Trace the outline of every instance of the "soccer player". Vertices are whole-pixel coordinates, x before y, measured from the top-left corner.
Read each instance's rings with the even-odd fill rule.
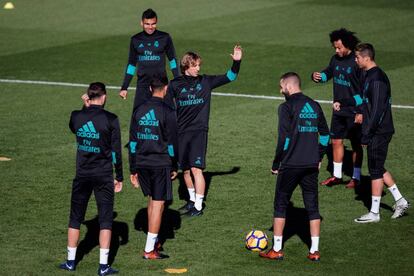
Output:
[[[123,83],[119,94],[123,99],[127,98],[128,91],[127,90],[136,71],[137,75],[137,83],[133,109],[153,96],[148,88],[153,75],[166,75],[165,65],[166,61],[165,54],[169,61],[169,65],[174,77],[179,76],[179,71],[177,67],[176,56],[172,40],[168,33],[157,30],[157,15],[153,9],[147,9],[142,15],[141,24],[143,31],[131,37],[128,62]]]
[[[280,83],[280,92],[285,95],[287,101],[279,106],[278,114],[279,120],[277,149],[271,172],[278,175],[275,192],[273,228],[274,232],[274,241],[273,248],[268,251],[258,254],[262,257],[281,261],[285,257],[282,250],[283,232],[286,220],[286,213],[292,193],[299,183],[301,187],[304,203],[310,221],[311,247],[307,258],[315,262],[320,260],[319,246],[320,226],[321,219],[318,204],[318,175],[321,161],[326,150],[329,140],[329,130],[322,109],[318,103],[302,93],[300,77],[295,72],[289,72],[281,76]]]
[[[362,223],[378,222],[380,218],[379,212],[380,202],[384,184],[386,185],[393,196],[395,201],[394,212],[391,219],[402,217],[411,204],[402,196],[391,174],[384,167],[385,161],[387,156],[388,146],[391,140],[394,130],[391,105],[391,88],[389,80],[387,76],[377,65],[375,61],[375,51],[373,45],[364,43],[357,46],[356,51],[356,63],[367,73],[363,93],[363,114],[364,118],[362,128],[362,145],[367,147],[368,163],[369,172],[371,177],[372,203],[370,212],[356,219],[355,222]]]
[[[89,199],[93,190],[97,204],[100,227],[99,241],[100,247],[100,253],[98,275],[109,275],[119,272],[108,265],[108,257],[110,246],[113,217],[114,193],[122,190],[123,173],[122,171],[121,138],[119,122],[116,115],[103,109],[106,99],[106,91],[104,83],[96,82],[90,84],[87,93],[89,106],[77,111],[72,112],[69,125],[70,129],[76,136],[77,146],[76,175],[73,181],[70,212],[67,249],[68,253],[67,261],[60,265],[60,269],[74,271],[76,265],[75,260],[77,247],[80,235],[80,226],[84,219]],[[114,180],[113,173],[113,166],[116,175]]]
[[[170,104],[175,100],[177,112],[178,132],[178,157],[181,169],[183,170],[185,183],[189,193],[189,202],[179,209],[189,216],[199,216],[203,214],[202,207],[205,191],[205,180],[203,174],[206,164],[206,156],[209,118],[211,95],[211,90],[235,80],[239,71],[242,57],[242,48],[236,44],[231,55],[233,59],[233,64],[231,68],[226,74],[220,75],[199,75],[202,59],[197,53],[191,52],[187,52],[181,60],[181,70],[183,75],[171,81],[168,89],[166,102]]]
[[[157,239],[160,228],[165,201],[172,201],[172,181],[177,175],[177,165],[175,148],[177,127],[175,110],[163,102],[167,89],[168,81],[166,77],[156,78],[151,81],[150,86],[153,97],[141,105],[135,111],[131,122],[129,147],[130,177],[132,185],[136,188],[140,186],[145,196],[148,196],[148,230],[147,239],[143,256],[144,259],[163,259],[169,257],[159,252],[161,246]]]
[[[333,185],[342,183],[342,168],[344,153],[343,139],[349,138],[351,142],[353,153],[352,157],[353,161],[353,174],[352,178],[346,186],[348,188],[354,188],[360,180],[361,169],[363,153],[360,141],[362,117],[361,112],[358,107],[343,105],[340,111],[336,109],[336,103],[344,99],[354,98],[361,101],[361,88],[363,76],[363,71],[355,64],[355,55],[354,50],[359,41],[353,32],[347,30],[343,28],[330,33],[330,40],[336,53],[331,59],[329,64],[325,69],[320,72],[313,72],[312,77],[313,81],[324,83],[333,78],[333,109],[330,132],[333,151],[333,175],[321,183],[321,185]]]

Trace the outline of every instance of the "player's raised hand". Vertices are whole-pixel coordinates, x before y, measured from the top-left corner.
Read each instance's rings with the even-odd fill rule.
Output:
[[[313,81],[316,82],[320,82],[321,80],[321,76],[320,72],[313,72],[312,77]]]
[[[86,93],[82,95],[81,98],[83,102],[85,107],[89,107],[90,105],[90,100],[87,94]]]
[[[135,188],[139,188],[140,184],[139,185],[138,174],[131,174],[130,176],[130,180],[133,187]]]
[[[127,99],[127,97],[128,91],[126,90],[120,90],[119,95],[119,96],[125,100]]]
[[[242,48],[239,44],[235,45],[233,50],[233,54],[230,54],[233,59],[233,60],[238,61],[240,61],[242,58]]]
[[[121,191],[122,191],[123,183],[122,181],[117,181],[115,178],[114,180],[114,189],[115,193],[117,193]]]

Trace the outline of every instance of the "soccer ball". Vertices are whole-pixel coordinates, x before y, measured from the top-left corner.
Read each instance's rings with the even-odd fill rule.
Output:
[[[262,251],[266,249],[268,244],[268,238],[266,234],[263,231],[259,230],[251,230],[247,235],[245,239],[245,244],[246,248],[252,251]]]

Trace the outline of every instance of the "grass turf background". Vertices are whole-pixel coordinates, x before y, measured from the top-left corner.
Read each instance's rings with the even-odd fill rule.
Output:
[[[171,32],[178,56],[190,49],[200,52],[204,60],[202,71],[206,73],[224,73],[232,62],[229,56],[234,43],[240,42],[245,50],[241,73],[237,81],[218,90],[223,92],[278,95],[278,75],[289,70],[295,70],[303,76],[305,93],[320,99],[331,99],[331,85],[315,85],[308,79],[309,74],[326,66],[332,53],[327,34],[334,29],[344,26],[357,32],[361,40],[373,43],[377,50],[377,61],[390,77],[394,104],[414,105],[410,90],[413,86],[414,56],[411,51],[413,46],[414,4],[409,1],[348,1],[344,3],[335,1],[176,1],[13,1],[17,9],[0,11],[0,78],[58,81],[88,83],[97,80],[113,85],[121,84],[128,52],[129,36],[139,31],[139,16],[146,7],[153,7],[159,14],[159,29]],[[294,274],[409,274],[413,270],[414,222],[410,215],[396,221],[390,220],[392,201],[390,193],[383,198],[382,221],[374,225],[356,225],[352,220],[367,210],[354,193],[341,186],[320,188],[320,209],[324,218],[321,236],[322,263],[312,265],[305,259],[307,246],[295,235],[285,243],[286,261],[276,263],[260,259],[243,248],[243,236],[252,228],[267,230],[271,227],[274,186],[275,179],[269,173],[276,140],[277,101],[219,97],[214,95],[211,113],[207,172],[212,175],[205,216],[192,220],[182,220],[172,239],[168,239],[164,246],[171,259],[159,262],[146,262],[139,257],[145,242],[145,234],[134,229],[134,219],[139,211],[146,206],[145,198],[125,181],[124,191],[116,197],[117,222],[129,224],[129,241],[119,248],[114,265],[124,274],[165,274],[164,269],[186,267],[191,275],[201,274],[218,275],[285,273]],[[71,184],[75,169],[74,138],[67,127],[70,112],[79,107],[82,89],[47,86],[6,84],[0,83],[0,155],[10,157],[12,161],[0,163],[2,196],[0,203],[1,219],[0,230],[2,273],[23,275],[58,274],[57,264],[65,258],[66,230]],[[412,110],[393,109],[396,132],[390,147],[387,166],[393,174],[401,191],[410,199],[414,198],[411,182],[414,151],[411,146],[413,133]],[[119,115],[125,144],[132,103],[132,96],[126,102],[118,99],[115,91],[111,91],[107,108]],[[96,247],[79,263],[77,275],[96,273],[98,252]],[[292,198],[296,208],[304,208],[298,188]],[[91,220],[97,212],[93,199],[85,219]],[[175,181],[175,201],[170,208],[174,210],[182,204],[177,195],[178,185]],[[216,175],[239,166],[237,174]],[[329,121],[330,107],[324,104],[325,114]],[[124,150],[125,175],[127,176],[127,154]],[[328,173],[322,169],[320,179],[327,177]]]

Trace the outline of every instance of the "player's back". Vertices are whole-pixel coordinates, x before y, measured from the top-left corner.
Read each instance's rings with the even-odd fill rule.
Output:
[[[91,106],[82,110],[72,111],[69,127],[76,136],[77,148],[77,176],[94,176],[112,174],[112,145],[112,134],[116,127],[119,123],[116,115],[103,109],[102,106],[92,105]]]

